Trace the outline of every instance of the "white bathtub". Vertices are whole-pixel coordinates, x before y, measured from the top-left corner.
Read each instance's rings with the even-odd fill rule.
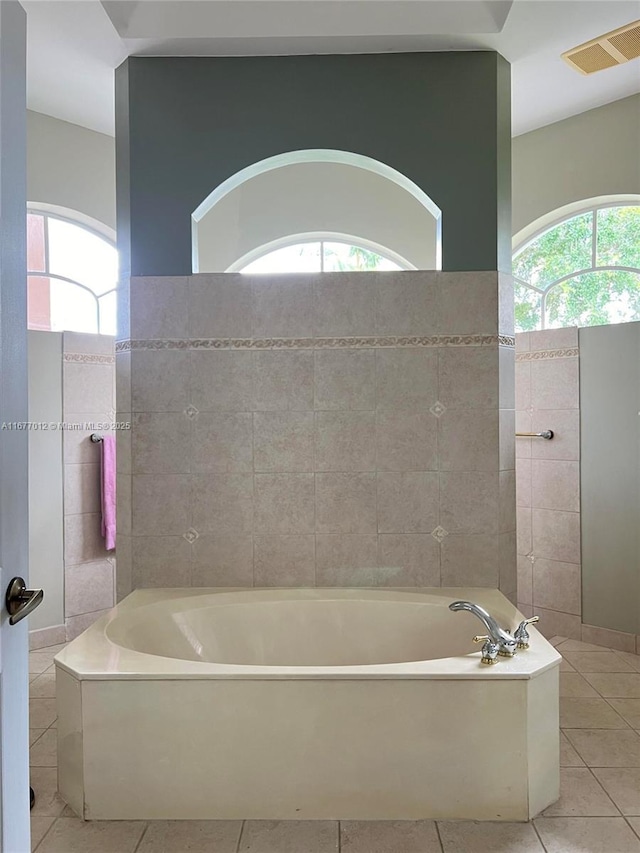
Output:
[[[77,813],[89,819],[446,819],[527,820],[558,798],[558,652],[533,628],[530,649],[486,667],[470,638],[484,630],[472,614],[448,611],[448,603],[462,597],[484,605],[503,626],[513,629],[522,616],[499,591],[482,589],[376,590],[358,589],[250,590],[165,589],[136,591],[56,656],[58,705],[59,783],[62,796]]]

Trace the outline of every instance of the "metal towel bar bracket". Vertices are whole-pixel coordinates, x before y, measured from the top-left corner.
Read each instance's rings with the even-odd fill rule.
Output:
[[[518,437],[537,437],[549,440],[553,439],[555,433],[551,430],[545,430],[541,432],[517,432],[516,435]]]
[[[99,434],[93,433],[90,437],[91,442],[96,443],[102,442],[103,438],[103,436]]]

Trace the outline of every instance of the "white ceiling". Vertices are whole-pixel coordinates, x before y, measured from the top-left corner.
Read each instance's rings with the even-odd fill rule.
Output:
[[[640,61],[635,61],[586,77],[571,69],[559,58],[562,51],[640,18],[640,0],[194,0],[21,0],[28,17],[28,108],[107,134],[114,134],[114,70],[128,55],[263,55],[496,49],[512,63],[513,133],[517,135],[640,91]]]

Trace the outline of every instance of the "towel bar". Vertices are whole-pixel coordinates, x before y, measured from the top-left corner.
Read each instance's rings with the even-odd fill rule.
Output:
[[[555,433],[551,430],[545,430],[541,432],[517,432],[516,435],[518,437],[537,437],[549,440],[553,439]]]

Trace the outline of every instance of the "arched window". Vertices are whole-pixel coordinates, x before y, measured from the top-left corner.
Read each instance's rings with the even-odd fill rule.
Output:
[[[410,269],[414,268],[398,255],[374,244],[363,241],[352,242],[352,238],[340,238],[333,236],[327,239],[310,238],[302,239],[298,236],[262,247],[239,260],[230,270],[251,273],[324,272],[373,270],[374,271]]]
[[[565,218],[539,233],[514,252],[513,263],[515,294],[515,321],[516,331],[573,326],[591,326],[640,320],[640,206],[616,203],[597,206]]]
[[[116,335],[116,290],[118,271],[117,251],[112,243],[96,231],[62,216],[33,209],[27,213],[27,263],[28,329],[53,331],[72,331]]]

